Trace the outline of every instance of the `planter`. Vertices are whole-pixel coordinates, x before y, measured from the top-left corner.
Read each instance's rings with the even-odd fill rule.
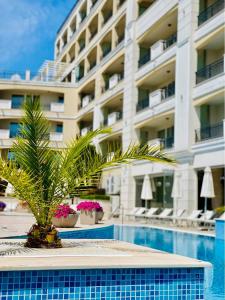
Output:
[[[84,225],[92,225],[96,224],[98,220],[97,217],[97,213],[94,209],[93,211],[81,210],[80,213],[80,223]]]
[[[104,212],[102,211],[98,211],[97,214],[97,221],[102,221],[104,214]]]
[[[73,228],[77,222],[78,218],[78,214],[70,214],[65,218],[63,217],[59,218],[53,217],[52,219],[52,223],[55,227],[64,228]]]

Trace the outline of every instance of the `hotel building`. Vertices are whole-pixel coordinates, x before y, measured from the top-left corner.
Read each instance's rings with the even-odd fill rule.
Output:
[[[108,193],[120,195],[121,203],[125,209],[146,205],[141,198],[141,190],[144,176],[148,174],[151,179],[154,199],[147,205],[165,207],[184,208],[188,211],[197,208],[203,209],[204,200],[200,196],[204,168],[209,165],[212,169],[216,197],[208,203],[208,209],[224,205],[225,125],[225,66],[224,62],[225,0],[78,0],[58,31],[55,43],[55,61],[45,63],[36,77],[27,72],[24,81],[19,74],[0,78],[0,148],[3,156],[10,156],[10,148],[21,114],[20,108],[24,95],[40,95],[46,115],[52,123],[52,130],[50,137],[54,147],[63,147],[67,141],[77,134],[85,135],[90,130],[108,126],[112,128],[112,133],[98,138],[95,143],[102,152],[107,154],[108,145],[117,145],[125,150],[130,144],[137,143],[157,144],[166,152],[177,160],[177,166],[154,164],[143,161],[137,161],[128,166],[109,168],[103,172],[102,185]],[[180,171],[182,186],[182,197],[175,202],[171,196],[174,173],[175,169]],[[109,157],[114,153],[108,153]]]

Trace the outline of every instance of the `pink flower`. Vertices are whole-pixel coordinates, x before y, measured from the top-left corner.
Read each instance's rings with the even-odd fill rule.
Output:
[[[79,211],[81,210],[88,211],[103,211],[103,209],[99,203],[98,202],[90,201],[82,201],[84,202],[80,202],[77,206],[77,210]]]
[[[55,212],[54,217],[59,218],[65,217],[64,218],[68,217],[69,214],[76,214],[76,211],[71,208],[68,204],[62,204],[61,206],[60,204]]]

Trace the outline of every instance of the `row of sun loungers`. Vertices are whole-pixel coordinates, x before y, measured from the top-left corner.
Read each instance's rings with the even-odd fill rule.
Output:
[[[129,217],[133,217],[136,219],[143,219],[147,221],[150,220],[157,222],[158,221],[171,221],[176,224],[181,226],[184,224],[188,226],[188,225],[197,226],[201,224],[212,226],[216,223],[215,222],[214,216],[220,219],[225,219],[225,213],[218,217],[216,216],[214,211],[210,210],[207,210],[204,214],[202,210],[193,210],[189,215],[185,215],[185,209],[179,209],[175,211],[172,210],[174,209],[167,208],[163,209],[160,213],[160,208],[152,208],[148,209],[141,207],[135,207],[135,208],[131,210],[128,214],[125,214]]]

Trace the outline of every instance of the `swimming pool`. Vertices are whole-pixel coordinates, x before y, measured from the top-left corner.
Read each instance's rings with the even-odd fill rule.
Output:
[[[191,234],[180,232],[145,227],[123,226],[114,226],[114,231],[112,226],[108,227],[106,227],[95,229],[74,231],[61,233],[61,238],[113,238],[124,241],[168,252],[182,255],[210,262],[213,266],[213,273],[212,286],[207,291],[206,296],[206,300],[218,300],[225,299],[225,278],[224,274],[225,266],[225,251],[224,242],[221,240],[217,240],[212,237],[207,237],[207,236]]]

